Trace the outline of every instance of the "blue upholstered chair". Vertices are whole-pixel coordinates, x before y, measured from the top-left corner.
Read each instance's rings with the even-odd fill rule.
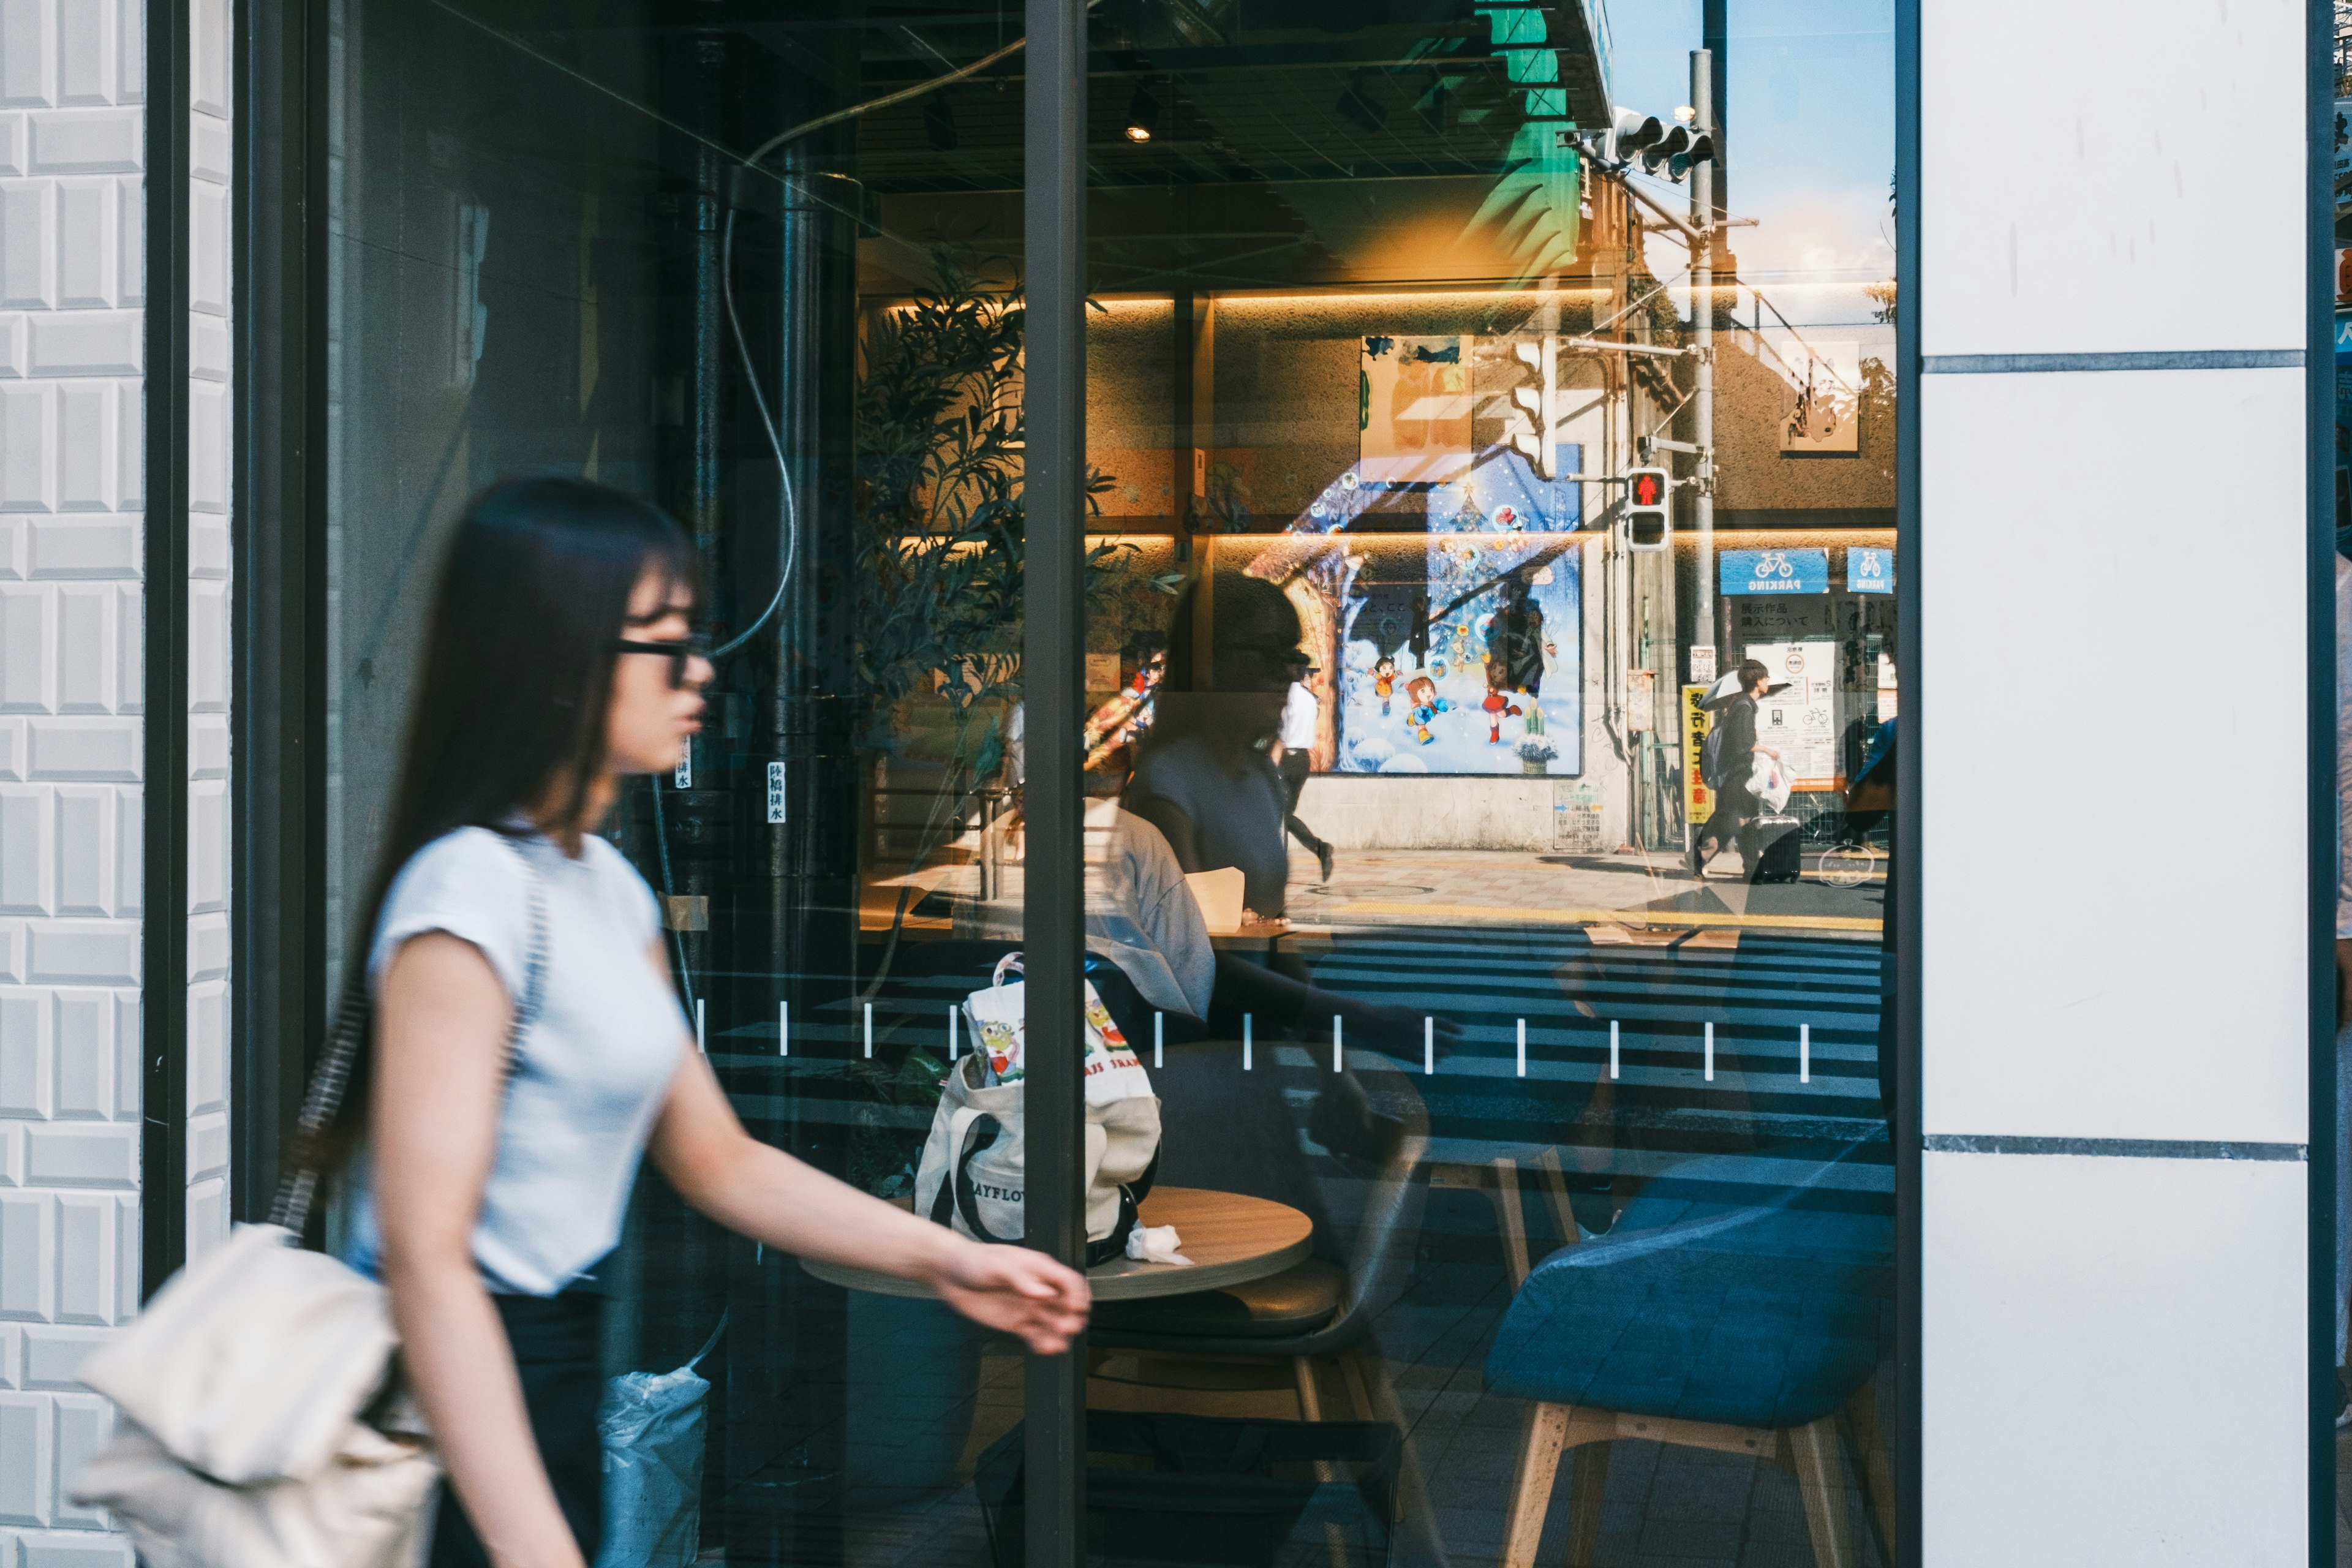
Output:
[[[1534,1270],[1511,1304],[1486,1363],[1488,1391],[1530,1402],[1506,1529],[1504,1568],[1531,1568],[1562,1452],[1575,1450],[1570,1526],[1571,1568],[1589,1564],[1597,1535],[1610,1441],[1636,1438],[1768,1458],[1794,1468],[1819,1568],[1852,1568],[1859,1562],[1846,1508],[1838,1419],[1841,1409],[1869,1384],[1892,1346],[1892,1216],[1877,1166],[1856,1160],[1857,1144],[1789,1185],[1786,1161],[1746,1155],[1692,1160],[1660,1175],[1631,1204],[1607,1237],[1561,1250]]]

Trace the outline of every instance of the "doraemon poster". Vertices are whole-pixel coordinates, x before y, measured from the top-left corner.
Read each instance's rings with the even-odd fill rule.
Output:
[[[1581,770],[1580,543],[1576,534],[1505,533],[1483,531],[1363,538],[1347,600],[1339,686],[1337,772],[1428,774],[1578,774]]]

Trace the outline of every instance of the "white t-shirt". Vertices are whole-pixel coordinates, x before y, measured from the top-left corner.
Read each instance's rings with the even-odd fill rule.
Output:
[[[1200,909],[1163,835],[1149,822],[1121,809],[1114,798],[1088,800],[1085,811],[1087,947],[1116,964],[1153,1007],[1205,1020],[1214,979],[1214,952]]]
[[[1280,740],[1286,752],[1304,754],[1311,749],[1317,738],[1317,720],[1320,702],[1313,690],[1303,682],[1294,681],[1288,689],[1280,721]]]
[[[531,941],[530,887],[518,847],[539,878],[546,928],[536,1018],[518,1042],[472,1250],[493,1291],[544,1297],[560,1292],[616,1246],[642,1152],[690,1034],[681,1005],[649,955],[660,930],[652,889],[611,844],[590,835],[574,860],[544,837],[508,841],[487,828],[470,827],[437,838],[413,856],[393,882],[377,923],[369,963],[373,989],[402,943],[426,931],[446,931],[479,948],[513,997],[524,996]],[[354,1168],[343,1257],[363,1273],[374,1275],[379,1238],[364,1156]]]

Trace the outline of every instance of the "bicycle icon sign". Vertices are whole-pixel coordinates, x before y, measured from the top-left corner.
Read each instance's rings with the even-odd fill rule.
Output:
[[[1847,587],[1851,593],[1885,595],[1893,593],[1893,562],[1891,551],[1882,548],[1855,546],[1848,548]]]
[[[1829,591],[1827,550],[1794,548],[1787,549],[1723,551],[1719,555],[1719,588],[1726,595],[1752,595],[1787,594],[1823,594]]]

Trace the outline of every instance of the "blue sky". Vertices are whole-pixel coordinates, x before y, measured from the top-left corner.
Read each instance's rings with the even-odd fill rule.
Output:
[[[1887,200],[1893,167],[1895,109],[1892,0],[1728,0],[1729,55],[1727,114],[1730,204],[1734,215],[1759,219],[1758,228],[1735,230],[1730,240],[1744,276],[1753,277],[1788,308],[1774,284],[1850,282],[1893,276],[1892,224]],[[1613,46],[1612,90],[1617,103],[1664,115],[1688,100],[1688,54],[1702,39],[1699,0],[1617,0],[1607,8]],[[1682,251],[1661,247],[1653,267],[1679,270]]]

